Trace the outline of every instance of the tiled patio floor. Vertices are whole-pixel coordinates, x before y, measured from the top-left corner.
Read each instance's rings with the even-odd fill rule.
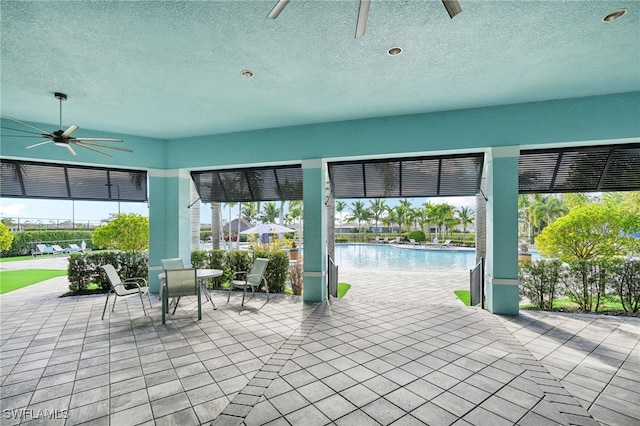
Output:
[[[112,313],[101,322],[105,296],[58,297],[68,287],[65,276],[0,296],[1,320],[1,347],[0,394],[3,412],[1,424],[143,424],[350,425],[409,424],[508,425],[585,424],[636,425],[640,423],[640,340],[638,319],[526,312],[515,318],[495,316],[476,308],[464,308],[450,291],[467,286],[468,273],[436,272],[425,274],[340,269],[341,280],[354,284],[346,299],[320,304],[304,304],[299,297],[275,296],[267,304],[260,294],[241,310],[239,294],[226,305],[226,293],[213,293],[218,311],[205,304],[202,321],[196,321],[195,299],[182,299],[177,314],[162,326],[160,304],[156,301],[147,318],[143,315],[138,298],[120,300]]]

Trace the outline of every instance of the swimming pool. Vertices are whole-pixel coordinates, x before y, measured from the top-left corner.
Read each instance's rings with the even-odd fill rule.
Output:
[[[414,271],[434,269],[459,270],[471,270],[475,265],[475,250],[416,249],[395,247],[384,244],[335,244],[335,262],[340,267],[361,268],[371,270],[385,270]]]

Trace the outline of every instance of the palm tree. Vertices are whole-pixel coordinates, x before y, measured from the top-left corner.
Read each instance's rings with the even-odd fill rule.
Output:
[[[231,241],[231,226],[232,218],[231,220],[232,208],[238,203],[234,202],[228,202],[223,204],[227,207],[228,207],[228,231],[229,241]]]
[[[457,210],[458,217],[460,222],[463,226],[463,243],[466,238],[467,225],[473,223],[475,219],[474,216],[475,211],[469,207],[465,206]]]
[[[387,215],[382,218],[383,222],[384,225],[389,227],[390,231],[392,228],[393,224],[399,223],[399,221],[396,210],[395,209],[391,207],[387,207]]]
[[[407,232],[410,232],[415,219],[415,209],[411,207],[411,203],[406,200],[399,202],[404,205],[405,211],[404,220],[404,224],[407,230]]]
[[[370,205],[369,209],[370,213],[370,217],[374,220],[375,224],[375,232],[378,232],[378,224],[382,216],[386,210],[385,207],[385,199],[374,199],[373,201],[369,200]]]
[[[280,210],[276,206],[275,202],[269,202],[265,204],[261,217],[262,223],[274,223],[276,218],[279,217]]]
[[[342,232],[343,220],[343,212],[347,206],[347,205],[346,201],[336,200],[335,205],[335,211],[339,213],[340,221],[340,226]]]
[[[256,207],[256,203],[252,202],[247,202],[249,203],[245,203],[244,207],[242,210],[241,215],[243,219],[250,223],[254,222],[258,214]]]
[[[220,241],[221,237],[220,233],[221,227],[221,204],[218,202],[211,202],[211,213],[212,221],[211,219],[212,227],[211,231],[212,245],[212,249],[220,249]]]
[[[435,223],[437,214],[436,210],[436,206],[428,201],[423,204],[424,210],[424,220],[427,226],[427,236],[430,242],[431,238],[430,233],[432,223]]]
[[[418,228],[419,229],[424,232],[425,227],[428,223],[428,219],[427,215],[426,210],[427,209],[419,207],[415,209],[414,210],[414,220]]]
[[[529,208],[533,225],[537,228],[538,233],[541,232],[544,227],[548,225],[557,218],[567,213],[566,207],[561,199],[555,196],[544,196],[540,194],[534,194],[534,199]]]
[[[366,221],[369,217],[369,213],[362,201],[356,201],[351,205],[352,217],[347,221],[354,221],[354,220],[358,222],[358,231],[361,232],[361,225],[362,221]]]

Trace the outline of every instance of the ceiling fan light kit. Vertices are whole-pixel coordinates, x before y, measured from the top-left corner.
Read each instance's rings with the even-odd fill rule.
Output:
[[[356,25],[355,38],[363,37],[365,33],[368,16],[371,0],[360,0]],[[452,19],[463,10],[457,0],[441,0],[451,19]],[[290,0],[279,0],[268,15],[267,19],[276,19],[288,4]]]
[[[112,149],[127,152],[133,152],[131,149],[104,144],[107,142],[123,142],[122,138],[94,138],[72,137],[72,134],[79,129],[78,125],[73,124],[65,130],[62,129],[62,102],[67,100],[67,95],[60,92],[55,92],[54,95],[60,102],[59,114],[60,118],[58,130],[51,132],[44,130],[15,118],[5,117],[8,119],[38,131],[37,133],[31,131],[6,127],[1,127],[4,128],[28,134],[26,135],[6,135],[9,137],[17,137],[44,138],[45,140],[25,147],[28,149],[42,145],[52,143],[56,146],[63,147],[73,156],[77,155],[72,145],[74,145],[94,151],[104,155],[112,157],[112,155],[100,148]]]

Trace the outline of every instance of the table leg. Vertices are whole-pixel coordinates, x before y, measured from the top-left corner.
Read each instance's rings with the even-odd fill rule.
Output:
[[[202,291],[203,289],[204,291],[205,297],[210,301],[212,305],[214,310],[217,310],[217,308],[214,303],[212,299],[212,297],[207,285],[206,280],[207,279],[204,279],[200,281]]]

